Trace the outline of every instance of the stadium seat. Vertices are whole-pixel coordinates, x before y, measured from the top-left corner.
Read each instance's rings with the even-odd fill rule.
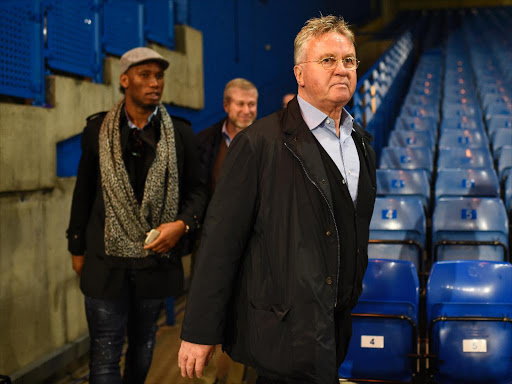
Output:
[[[512,128],[500,128],[495,131],[492,141],[493,158],[498,161],[501,151],[504,146],[512,146]]]
[[[428,105],[406,104],[402,106],[401,116],[413,117],[426,118],[424,117],[430,118],[434,118],[435,120],[439,120],[439,114],[437,106]]]
[[[448,384],[463,383],[481,383],[508,384],[512,382],[512,265],[508,263],[472,261],[435,262],[431,271],[426,293],[427,322],[429,329],[429,352],[436,357],[430,363],[435,382]]]
[[[438,172],[435,187],[435,198],[438,199],[442,197],[472,196],[477,197],[499,197],[499,183],[497,175],[493,168],[487,169],[443,169]]]
[[[391,147],[385,147],[382,151],[380,162],[380,169],[423,169],[427,171],[430,180],[433,168],[433,161],[431,149],[424,147],[405,148]]]
[[[487,136],[477,130],[468,130],[450,129],[442,130],[438,145],[440,149],[447,148],[469,148],[488,147],[488,143]]]
[[[512,218],[512,179],[510,176],[506,181],[504,185],[504,197],[505,201],[506,209],[510,217]]]
[[[434,135],[434,139],[437,140],[437,119],[433,118],[422,118],[406,116],[401,116],[397,118],[395,125],[395,130],[429,131]]]
[[[384,197],[408,197],[419,198],[426,211],[428,211],[430,204],[430,186],[427,173],[425,170],[406,170],[384,169],[377,169],[376,173],[377,185],[377,195]]]
[[[472,117],[474,118],[479,115],[480,111],[479,107],[473,106],[468,106],[460,104],[451,104],[449,105],[444,105],[443,110],[443,117],[461,116]]]
[[[494,134],[495,131],[500,128],[512,128],[512,115],[499,115],[491,117],[487,122],[488,132],[490,137],[492,138]]]
[[[445,197],[436,200],[432,222],[432,248],[434,256],[434,261],[457,260],[483,260],[502,261],[508,259],[508,221],[506,211],[502,200],[498,198]]]
[[[420,199],[412,197],[407,198],[377,197],[370,225],[370,238],[368,246],[368,257],[371,259],[382,259],[405,260],[412,262],[419,271],[423,271],[423,252],[425,248],[426,240],[426,221],[425,212]]]
[[[500,154],[498,161],[498,174],[501,181],[505,180],[512,170],[512,146],[504,146],[501,151]]]
[[[493,161],[489,149],[485,148],[444,148],[439,150],[437,166],[438,170],[453,168],[460,168],[465,169],[469,168],[476,169],[487,169],[493,167]]]
[[[433,153],[435,149],[435,141],[434,136],[431,131],[393,130],[390,135],[388,147],[425,147],[430,148]]]
[[[349,347],[346,359],[339,369],[339,377],[355,380],[359,379],[374,380],[389,380],[395,382],[411,382],[416,368],[415,360],[407,356],[417,353],[417,329],[419,306],[419,283],[416,270],[413,264],[407,261],[375,260],[369,260],[368,267],[363,282],[363,292],[358,303],[352,312],[353,322],[352,338]]]
[[[446,117],[442,119],[440,130],[442,132],[448,129],[479,130],[483,133],[483,126],[481,120],[476,118],[460,117]]]

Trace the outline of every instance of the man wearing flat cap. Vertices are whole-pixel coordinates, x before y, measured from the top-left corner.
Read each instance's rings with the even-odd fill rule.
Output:
[[[188,125],[171,118],[160,101],[164,85],[164,72],[169,65],[168,61],[152,49],[140,47],[126,52],[120,59],[120,84],[124,97],[109,111],[89,116],[82,137],[82,153],[73,197],[68,235],[68,248],[72,255],[73,268],[80,276],[80,287],[85,296],[86,313],[90,334],[90,383],[143,383],[151,363],[154,346],[157,320],[165,297],[177,295],[181,290],[183,283],[183,270],[181,258],[184,252],[184,238],[196,229],[205,205],[206,195],[199,177],[199,163],[194,134]],[[126,334],[128,338],[124,376],[122,380],[119,365]]]

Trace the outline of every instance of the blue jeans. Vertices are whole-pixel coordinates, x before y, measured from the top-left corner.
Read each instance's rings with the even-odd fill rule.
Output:
[[[148,299],[135,297],[133,288],[134,282],[133,275],[128,271],[129,276],[126,286],[121,297],[116,300],[110,300],[85,297],[85,307],[90,336],[90,374],[89,383],[94,384],[116,384],[120,383],[143,384],[150,367],[155,343],[156,325],[163,303],[163,299]],[[124,375],[122,380],[119,365],[126,334],[128,341],[128,348],[126,355]]]

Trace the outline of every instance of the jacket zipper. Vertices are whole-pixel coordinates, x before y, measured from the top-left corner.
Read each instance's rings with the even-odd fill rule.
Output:
[[[322,191],[309,175],[302,161],[289,146],[288,146],[286,142],[284,144],[286,147],[299,162],[305,174],[308,179],[317,189],[323,198],[328,207],[332,217],[334,224],[336,232],[337,240],[337,274],[335,292],[336,293],[335,297],[334,307],[337,307],[338,292],[339,280],[340,258],[340,243],[338,229],[335,218],[333,210],[330,205],[327,199]]]

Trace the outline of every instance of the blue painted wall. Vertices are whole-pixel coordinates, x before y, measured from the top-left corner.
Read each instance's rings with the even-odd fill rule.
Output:
[[[222,95],[225,84],[234,77],[244,77],[255,83],[260,93],[258,109],[258,117],[262,117],[271,113],[281,107],[282,96],[286,93],[296,93],[296,84],[293,74],[293,42],[296,35],[307,19],[328,14],[342,15],[350,24],[356,24],[367,20],[371,14],[371,0],[348,1],[344,0],[219,0],[212,1],[197,0],[189,0],[189,24],[203,33],[205,101],[205,109],[198,111],[170,106],[170,113],[187,118],[191,121],[194,131],[199,132],[225,116],[222,106]],[[172,87],[172,83],[165,86]]]

